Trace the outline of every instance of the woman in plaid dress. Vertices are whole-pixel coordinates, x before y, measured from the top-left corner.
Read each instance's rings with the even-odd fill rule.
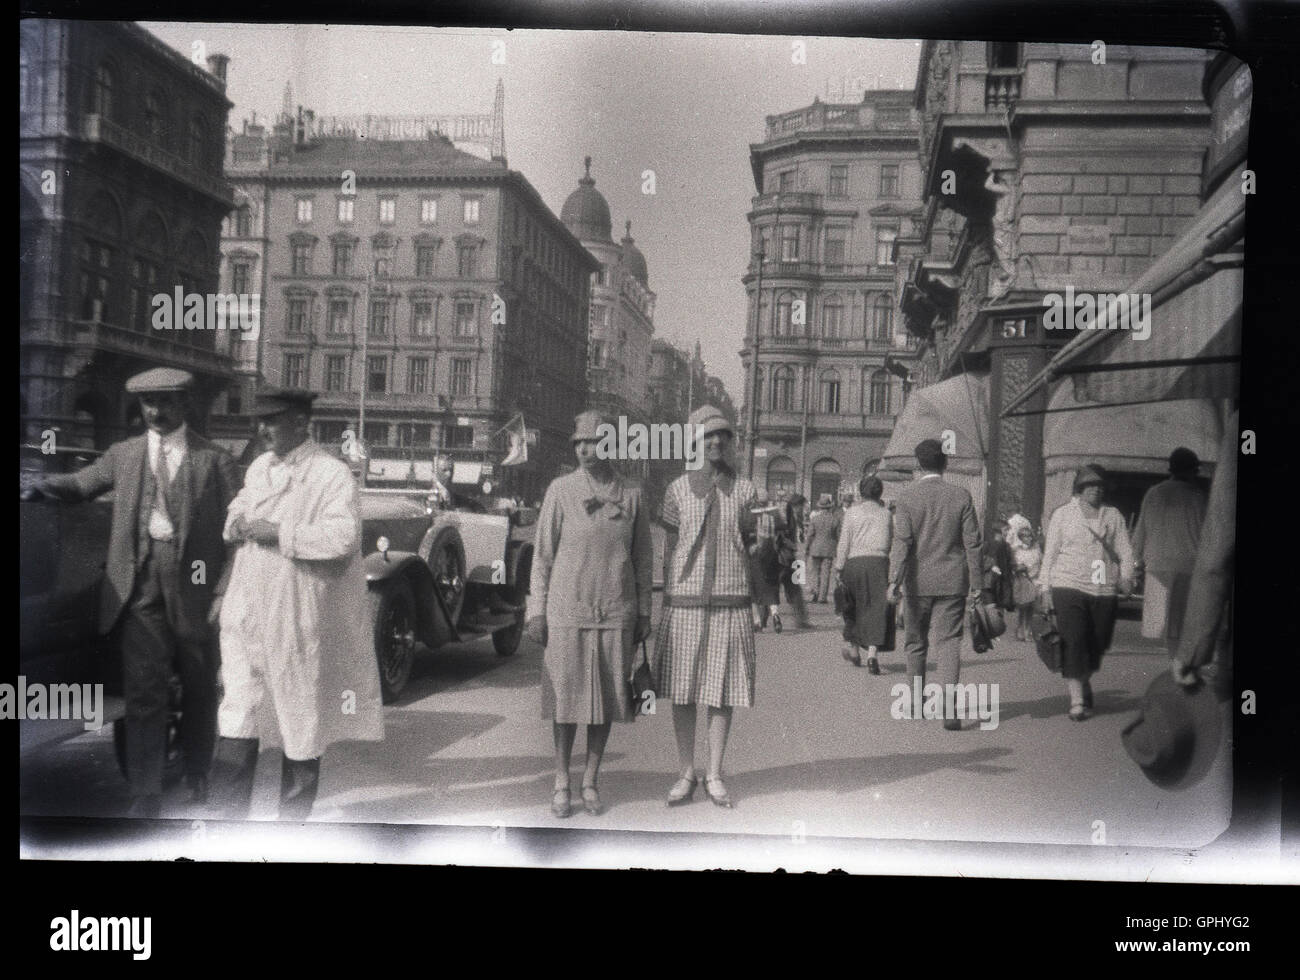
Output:
[[[670,791],[667,805],[676,806],[690,801],[697,783],[694,755],[697,705],[707,705],[709,757],[704,789],[716,805],[731,807],[721,771],[733,706],[752,706],[755,686],[755,657],[753,627],[750,617],[751,586],[746,539],[753,536],[756,493],[752,482],[737,477],[730,461],[733,434],[729,421],[713,406],[702,406],[689,419],[702,442],[703,466],[674,480],[666,492],[661,519],[666,529],[664,608],[652,664],[657,697],[671,702],[674,728],[679,754],[679,778]]]

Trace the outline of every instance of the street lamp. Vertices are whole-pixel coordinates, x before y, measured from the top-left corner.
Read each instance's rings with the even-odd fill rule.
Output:
[[[763,267],[765,259],[765,250],[763,240],[760,233],[760,243],[757,255],[758,266],[755,295],[755,306],[754,329],[752,337],[749,392],[750,390],[750,404],[746,422],[746,446],[747,462],[746,477],[752,480],[754,468],[758,404],[759,399],[758,384],[758,369],[759,337],[761,326],[761,296]]]

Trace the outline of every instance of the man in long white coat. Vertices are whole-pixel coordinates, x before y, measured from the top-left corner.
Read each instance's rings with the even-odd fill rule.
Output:
[[[361,526],[357,489],[348,466],[309,437],[312,392],[271,392],[258,397],[259,426],[270,449],[249,467],[244,487],[230,506],[224,530],[225,541],[239,543],[220,614],[224,694],[219,711],[219,732],[242,758],[243,775],[249,792],[260,738],[283,744],[280,819],[306,819],[316,798],[321,756],[331,743],[344,740],[379,740],[384,736],[378,667],[366,635],[366,583],[360,546]]]

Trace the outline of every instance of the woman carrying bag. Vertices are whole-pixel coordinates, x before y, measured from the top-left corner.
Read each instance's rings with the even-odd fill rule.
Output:
[[[1073,498],[1053,513],[1048,528],[1039,584],[1043,613],[1054,620],[1061,639],[1061,671],[1067,682],[1070,699],[1069,718],[1079,722],[1092,715],[1093,695],[1090,682],[1111,642],[1117,609],[1117,594],[1131,594],[1134,561],[1126,524],[1118,509],[1102,504],[1105,471],[1097,464],[1087,464],[1076,473]]]
[[[635,716],[632,681],[641,656],[637,648],[650,634],[653,549],[642,488],[625,484],[610,462],[595,455],[603,416],[593,411],[578,415],[572,440],[579,468],[553,481],[547,489],[537,524],[530,590],[527,635],[545,647],[542,677],[543,716],[552,719],[556,770],[551,812],[560,819],[571,814],[570,761],[578,724],[587,726],[587,753],[582,785],[583,808],[594,816],[602,811],[596,782],[612,721],[631,722]]]

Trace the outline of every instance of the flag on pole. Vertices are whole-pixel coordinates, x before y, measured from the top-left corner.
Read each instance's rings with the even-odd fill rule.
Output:
[[[528,462],[528,434],[522,413],[518,413],[498,432],[505,432],[509,441],[509,447],[501,463],[502,466],[518,465]]]

